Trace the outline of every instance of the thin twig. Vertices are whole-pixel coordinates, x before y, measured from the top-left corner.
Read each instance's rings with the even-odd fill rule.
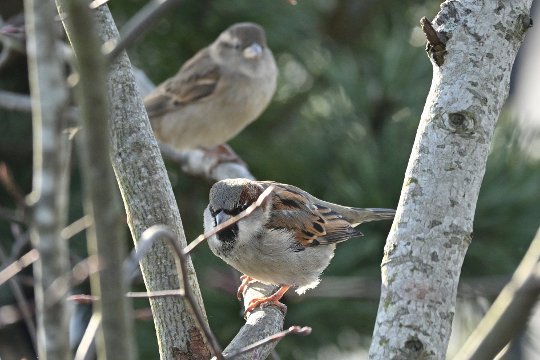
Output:
[[[421,28],[425,35],[427,40],[426,52],[431,55],[433,59],[437,66],[442,66],[444,62],[444,55],[447,54],[445,40],[441,39],[441,35],[433,28],[432,24],[426,17],[422,17],[420,21]]]
[[[197,246],[205,240],[242,219],[248,216],[257,208],[258,208],[274,189],[274,185],[271,185],[260,195],[256,202],[252,204],[242,212],[235,216],[220,224],[210,231],[206,233],[200,235],[193,241],[184,249],[184,254],[187,255],[191,253],[195,248]]]
[[[31,99],[29,95],[23,94],[19,94],[8,91],[0,90],[0,107],[8,110],[24,112],[31,113]]]
[[[277,341],[290,334],[295,334],[299,335],[306,336],[310,334],[313,328],[309,327],[292,326],[285,330],[277,333],[247,346],[237,351],[232,354],[227,355],[225,358],[228,360],[236,358],[240,355],[254,350],[269,343]]]
[[[0,285],[4,284],[4,283],[10,279],[25,268],[33,263],[39,259],[39,253],[36,249],[32,249],[21,257],[21,258],[14,262],[6,266],[0,273]]]
[[[179,289],[175,290],[165,290],[149,292],[128,292],[125,297],[132,298],[155,298],[171,296],[176,296],[185,297],[185,293],[183,289]],[[101,299],[99,296],[84,294],[75,294],[68,297],[68,301],[74,301],[78,303],[92,303]]]
[[[101,313],[93,313],[83,336],[80,342],[75,355],[75,360],[83,360],[93,358],[90,353],[90,351],[93,347],[95,336],[98,329],[101,324]]]
[[[19,207],[23,208],[26,206],[25,203],[24,196],[22,192],[19,187],[14,180],[11,172],[8,166],[4,162],[0,162],[0,182],[4,187],[8,193],[14,200]]]
[[[63,239],[67,240],[73,237],[79,233],[85,230],[93,224],[92,216],[88,215],[84,215],[84,216],[75,221],[67,226],[62,230],[60,234]]]
[[[13,295],[21,312],[23,318],[28,331],[32,341],[32,345],[35,351],[37,351],[37,344],[36,325],[33,319],[31,308],[23,292],[21,285],[17,279],[18,278],[11,278],[9,280]],[[7,262],[8,258],[0,246],[0,260],[2,264],[2,268]]]
[[[47,300],[45,300],[45,304],[51,306],[66,296],[69,289],[80,284],[86,280],[87,278],[103,269],[103,264],[99,261],[99,257],[96,255],[91,255],[75,265],[71,271],[61,276],[56,278],[46,290]]]
[[[113,61],[121,52],[130,46],[141,36],[147,31],[159,20],[175,6],[179,4],[182,0],[153,0],[145,6],[134,16],[130,20],[124,27],[122,38],[117,42],[109,41],[102,46],[109,61]]]
[[[8,263],[15,261],[23,251],[30,243],[30,236],[28,231],[24,232],[20,224],[14,223],[10,223],[10,229],[12,234],[15,240],[11,247],[11,253],[9,258]]]
[[[197,322],[205,337],[207,342],[210,346],[213,355],[220,360],[224,359],[221,348],[217,339],[210,328],[204,317],[200,308],[199,308],[189,284],[188,272],[186,263],[187,259],[187,254],[182,251],[176,236],[168,227],[161,225],[154,225],[146,230],[142,233],[137,252],[137,258],[142,258],[149,249],[152,243],[159,238],[165,238],[169,243],[178,257],[181,268],[181,274],[184,286],[184,290],[185,294],[184,298],[191,308]]]
[[[70,295],[67,299],[68,301],[72,301],[81,304],[90,304],[95,302],[99,300],[101,298],[99,297],[94,295],[82,294],[73,294],[75,295]]]
[[[129,292],[125,295],[131,298],[153,298],[171,296],[176,296],[185,297],[185,293],[184,289],[179,289],[175,290],[164,290],[148,292]]]

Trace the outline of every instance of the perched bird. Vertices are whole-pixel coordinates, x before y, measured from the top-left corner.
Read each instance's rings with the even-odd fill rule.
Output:
[[[239,290],[240,296],[249,281],[254,279],[263,283],[279,285],[279,290],[269,297],[252,300],[245,312],[248,313],[261,304],[270,302],[283,307],[279,300],[290,287],[296,287],[299,295],[319,284],[319,277],[332,258],[337,243],[362,235],[355,227],[364,222],[393,219],[395,211],[391,209],[346,207],[321,200],[294,186],[266,181],[254,181],[246,179],[227,179],[215,183],[210,190],[209,203],[204,212],[204,227],[206,232],[243,211],[258,199],[271,184],[274,188],[270,195],[251,214],[209,238],[210,249],[227,263],[245,275]]]
[[[185,150],[201,147],[208,149],[223,144],[235,136],[262,113],[268,105],[276,89],[277,69],[272,52],[267,46],[265,33],[262,27],[253,23],[237,23],[227,29],[209,46],[201,50],[183,65],[177,74],[165,81],[145,97],[144,101],[154,132],[159,140],[180,150]]]

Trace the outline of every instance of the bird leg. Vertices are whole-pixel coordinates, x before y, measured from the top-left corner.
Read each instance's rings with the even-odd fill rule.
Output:
[[[259,298],[252,299],[249,304],[244,313],[246,315],[260,305],[271,303],[275,305],[284,311],[288,308],[283,304],[279,301],[287,291],[290,287],[290,285],[282,285],[275,293],[267,297]]]
[[[256,280],[246,275],[243,275],[240,277],[241,283],[237,291],[237,297],[239,301],[241,301],[244,293],[248,285]]]

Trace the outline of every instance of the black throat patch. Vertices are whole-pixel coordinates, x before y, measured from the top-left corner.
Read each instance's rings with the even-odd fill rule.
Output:
[[[219,251],[221,254],[226,255],[231,252],[237,240],[238,232],[238,227],[237,222],[229,227],[217,233],[216,235],[218,239],[222,244]]]

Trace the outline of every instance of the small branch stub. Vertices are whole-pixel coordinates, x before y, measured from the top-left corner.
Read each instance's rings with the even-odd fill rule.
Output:
[[[426,47],[426,51],[431,58],[432,58],[436,65],[440,67],[444,64],[444,57],[447,52],[446,49],[446,44],[441,39],[441,35],[433,28],[432,23],[425,17],[421,17],[420,24],[422,29],[426,37],[427,41]]]

